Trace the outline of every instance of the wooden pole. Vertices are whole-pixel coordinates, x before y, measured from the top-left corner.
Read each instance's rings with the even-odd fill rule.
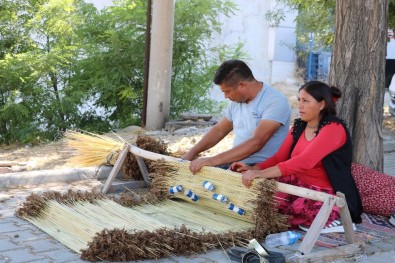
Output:
[[[327,221],[334,205],[335,204],[335,200],[334,196],[333,196],[326,199],[320,210],[316,216],[315,219],[306,234],[302,242],[297,251],[299,253],[302,255],[305,255],[310,253],[321,232]]]
[[[340,217],[341,221],[344,227],[346,239],[347,242],[351,244],[351,243],[355,243],[355,239],[354,230],[352,222],[352,220],[348,207],[347,203],[345,203],[345,206],[339,208]],[[345,195],[343,193],[339,192],[336,193],[338,197],[345,199]]]
[[[149,71],[147,107],[146,130],[156,130],[164,128],[165,122],[169,120],[170,110],[171,76],[172,70],[173,39],[174,17],[174,0],[154,0],[153,3],[152,28]]]
[[[112,183],[122,166],[124,162],[130,147],[130,145],[129,144],[125,144],[124,148],[119,155],[116,162],[115,162],[114,166],[111,171],[101,191],[103,194],[107,193]]]
[[[144,73],[143,90],[142,121],[142,128],[145,128],[146,123],[147,107],[148,88],[149,68],[150,51],[151,31],[151,15],[152,5],[151,0],[148,0],[147,3],[146,23],[145,38],[145,48],[144,69]]]

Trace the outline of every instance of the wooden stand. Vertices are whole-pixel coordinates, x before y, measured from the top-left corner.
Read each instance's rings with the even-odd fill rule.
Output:
[[[126,143],[123,149],[120,153],[115,163],[113,168],[110,173],[101,191],[103,194],[108,193],[108,192],[111,186],[115,189],[119,189],[120,187],[133,188],[141,188],[145,186],[146,186],[150,187],[151,183],[149,178],[148,175],[148,171],[143,159],[143,158],[137,155],[135,156],[139,167],[145,181],[125,182],[121,184],[123,185],[119,186],[115,186],[114,187],[113,182],[115,178],[122,166],[128,153],[130,152],[130,148],[134,146],[127,144]]]
[[[336,196],[300,187],[277,182],[277,187],[280,192],[282,192],[310,199],[323,202],[323,204],[320,210],[306,234],[297,251],[296,256],[298,262],[310,262],[310,258],[315,258],[314,253],[310,254],[322,230],[325,225],[334,206],[339,207],[340,211],[341,221],[344,227],[347,242],[351,244],[355,243],[354,231],[349,210],[343,193],[337,192]],[[155,153],[144,150],[132,145],[127,144],[120,154],[102,190],[103,194],[107,192],[109,187],[117,174],[124,161],[126,156],[129,151],[137,157],[138,163],[145,179],[148,181],[148,173],[141,157],[152,160],[162,160],[172,162],[179,162],[184,160]],[[361,248],[361,246],[351,246],[354,248]],[[350,251],[346,249],[345,250],[337,249],[340,251]]]

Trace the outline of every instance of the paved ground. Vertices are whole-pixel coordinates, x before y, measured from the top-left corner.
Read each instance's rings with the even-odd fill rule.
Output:
[[[58,182],[50,184],[44,184],[34,187],[21,187],[13,188],[4,186],[4,181],[0,181],[0,262],[85,262],[79,259],[79,255],[69,249],[33,225],[26,221],[19,218],[14,215],[15,210],[24,202],[25,198],[33,192],[40,192],[52,190],[57,191],[65,191],[69,189],[80,190],[89,190],[100,186],[100,182],[91,178],[90,180],[78,181],[71,183]],[[351,260],[365,263],[370,262],[395,262],[395,240],[386,240],[388,241],[368,244],[367,253]],[[213,251],[209,253],[187,258],[181,257],[176,257],[153,262],[231,262],[222,251]],[[384,159],[384,168],[385,172],[395,176],[395,143],[386,141],[386,151]],[[283,247],[280,251],[287,255],[288,258],[293,255],[298,245]],[[345,260],[338,260],[337,263],[346,262]],[[315,251],[324,249],[317,247]]]

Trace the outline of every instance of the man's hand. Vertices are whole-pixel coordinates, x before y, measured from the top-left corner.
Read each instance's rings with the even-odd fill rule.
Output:
[[[189,151],[190,152],[188,152],[181,156],[181,159],[191,161],[197,156],[195,155]]]
[[[198,158],[190,162],[189,168],[192,173],[194,174],[198,172],[203,166],[212,166],[212,158],[210,157],[206,157],[204,158]]]

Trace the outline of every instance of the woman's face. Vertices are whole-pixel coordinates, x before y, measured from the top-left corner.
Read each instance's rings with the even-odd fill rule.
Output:
[[[323,101],[319,102],[313,97],[304,90],[300,90],[299,92],[298,101],[298,106],[300,117],[303,121],[310,122],[317,122],[317,124],[320,119],[320,114],[321,110],[325,107],[325,102]]]

